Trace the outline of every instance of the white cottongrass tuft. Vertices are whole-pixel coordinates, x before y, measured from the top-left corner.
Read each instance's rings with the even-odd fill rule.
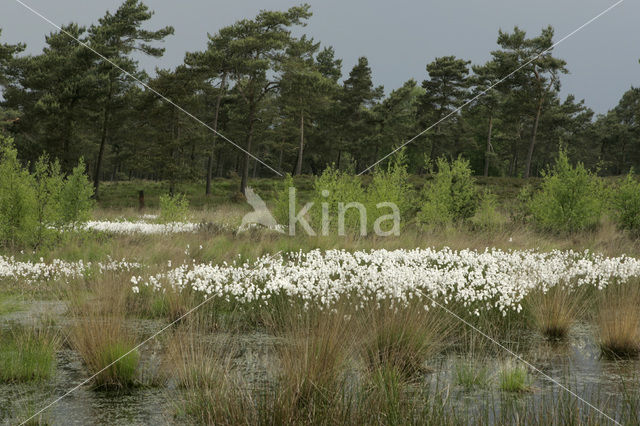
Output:
[[[135,277],[135,286],[147,286],[162,292],[167,285],[178,291],[191,289],[202,294],[250,303],[255,302],[267,304],[271,298],[282,294],[299,298],[306,302],[327,306],[344,297],[351,298],[360,305],[370,301],[390,300],[395,303],[403,304],[414,298],[432,297],[446,303],[454,302],[461,303],[477,316],[484,310],[497,309],[505,315],[509,311],[520,312],[522,299],[532,290],[539,288],[545,291],[559,284],[575,287],[590,285],[600,289],[612,284],[624,282],[633,277],[640,277],[640,260],[627,257],[608,258],[587,252],[561,251],[544,252],[489,249],[483,251],[467,250],[455,251],[448,248],[437,250],[427,248],[408,250],[378,250],[349,252],[342,250],[299,252],[286,255],[265,256],[251,263],[213,264],[184,264],[168,271],[147,278]]]
[[[42,258],[38,262],[24,261],[19,261],[12,257],[8,257],[0,256],[0,279],[19,280],[29,283],[44,282],[61,279],[71,279],[83,277],[92,270],[96,270],[100,273],[111,271],[131,271],[138,270],[142,267],[139,263],[131,262],[124,260],[117,261],[109,259],[108,261],[95,263],[82,261],[70,262],[56,259],[49,263],[44,262]]]

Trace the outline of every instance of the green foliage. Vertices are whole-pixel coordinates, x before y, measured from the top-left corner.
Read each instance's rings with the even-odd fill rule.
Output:
[[[417,218],[419,222],[428,225],[446,224],[466,220],[474,215],[478,205],[477,191],[469,162],[460,157],[450,164],[445,158],[437,159],[437,172],[434,176],[433,181],[426,184],[423,190],[423,204]]]
[[[161,223],[182,222],[187,221],[189,214],[189,201],[183,193],[179,195],[164,195],[160,197],[160,214],[158,219]]]
[[[604,188],[601,179],[587,170],[581,162],[572,167],[565,152],[561,151],[554,167],[543,173],[543,183],[540,191],[534,195],[530,205],[530,209],[534,220],[541,228],[556,232],[572,232],[595,228],[599,222],[603,207]]]
[[[488,385],[489,379],[489,371],[487,367],[479,365],[479,363],[474,361],[464,361],[457,363],[454,367],[454,377],[455,383],[463,387],[467,390],[470,390],[476,388],[484,388]]]
[[[506,223],[507,219],[498,208],[498,199],[496,195],[487,190],[482,194],[478,209],[475,214],[471,219],[471,222],[474,228],[488,231],[497,230]]]
[[[273,215],[278,223],[284,226],[288,226],[289,222],[289,204],[290,188],[295,188],[293,179],[291,175],[287,174],[280,184],[277,187],[274,202]]]
[[[531,208],[530,208],[533,197],[535,193],[532,187],[527,184],[518,192],[514,205],[510,212],[511,217],[514,221],[522,223],[528,223],[531,219]]]
[[[61,196],[64,182],[58,161],[51,163],[47,155],[42,155],[35,165],[33,174],[36,205],[36,244],[40,245],[53,239],[57,232],[51,225],[61,223],[62,221],[63,211],[61,207]]]
[[[0,245],[15,246],[32,243],[34,239],[34,231],[36,223],[36,195],[34,189],[33,177],[21,165],[17,158],[17,152],[13,145],[13,139],[3,138],[0,134]]]
[[[349,203],[356,202],[364,204],[366,197],[360,178],[349,173],[338,170],[333,166],[329,166],[315,182],[313,200],[314,204],[311,214],[312,220],[317,229],[320,229],[322,225],[322,204],[326,203],[329,221],[329,229],[338,230],[338,221],[340,206],[346,207]],[[356,231],[361,229],[360,212],[355,208],[348,208],[344,213],[344,223],[346,231]]]
[[[137,371],[140,358],[140,354],[136,349],[129,353],[131,349],[130,345],[121,342],[117,342],[108,345],[102,349],[100,362],[105,367],[109,366],[106,370],[101,373],[102,378],[109,382],[116,383],[120,386],[128,387],[134,384],[137,377]],[[109,365],[115,362],[115,364]]]
[[[640,230],[640,182],[634,176],[632,171],[626,177],[622,184],[618,187],[613,196],[613,215],[617,224],[621,228],[636,231]]]
[[[390,163],[387,171],[383,170],[377,169],[374,174],[372,182],[367,189],[367,197],[368,227],[372,228],[376,219],[382,215],[387,215],[392,213],[390,208],[386,207],[377,208],[378,203],[393,203],[398,207],[402,224],[409,220],[414,209],[414,192],[412,187],[408,180],[408,175],[404,150],[397,155],[396,161]],[[384,227],[392,222],[385,222],[382,230],[387,231]]]
[[[527,391],[530,387],[529,385],[531,380],[526,368],[522,366],[507,366],[500,371],[499,376],[499,385],[500,389],[506,392],[514,392],[514,393]]]
[[[57,344],[55,339],[43,332],[31,330],[21,330],[16,332],[5,332],[0,338],[0,381],[13,383],[45,380],[51,378],[55,365],[55,352]]]
[[[58,161],[51,163],[47,156],[42,156],[34,166],[34,173],[30,174],[20,163],[17,158],[17,153],[12,140],[0,138],[0,245],[17,246],[33,245],[38,246],[49,242],[58,234],[56,229],[66,224],[88,220],[93,203],[91,199],[93,189],[84,172],[84,164],[81,160],[70,176],[63,180]]]
[[[94,193],[93,187],[85,173],[85,165],[82,157],[77,166],[73,168],[72,172],[65,180],[60,196],[61,218],[63,224],[75,224],[84,222],[89,219],[91,210],[94,204],[92,197]]]

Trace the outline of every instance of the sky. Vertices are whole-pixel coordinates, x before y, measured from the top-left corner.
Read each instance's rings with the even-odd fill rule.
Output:
[[[517,25],[533,37],[549,24],[556,29],[555,40],[560,40],[613,4],[615,0],[329,0],[318,1],[307,0],[313,13],[308,25],[296,34],[307,33],[326,46],[334,46],[338,58],[343,58],[343,76],[347,74],[360,56],[366,56],[371,66],[375,84],[384,86],[387,94],[411,77],[420,83],[427,77],[425,65],[440,56],[452,55],[479,63],[486,62],[495,48],[498,30],[510,31]],[[562,95],[573,94],[598,113],[604,113],[616,105],[624,92],[632,86],[640,86],[640,32],[637,28],[640,4],[637,0],[627,0],[556,47],[555,55],[566,60],[570,74],[562,78]],[[147,27],[153,29],[172,24],[176,33],[164,42],[165,54],[161,59],[141,58],[141,65],[152,74],[156,67],[171,68],[183,62],[185,52],[206,49],[207,35],[240,19],[254,17],[261,9],[284,10],[301,2],[282,0],[249,1],[245,0],[146,0],[146,4],[156,13]],[[0,13],[1,43],[26,42],[28,53],[38,54],[44,45],[44,36],[55,30],[51,25],[22,6],[15,0],[1,0]],[[87,26],[97,21],[108,10],[116,10],[121,0],[21,0],[57,24],[76,22]]]

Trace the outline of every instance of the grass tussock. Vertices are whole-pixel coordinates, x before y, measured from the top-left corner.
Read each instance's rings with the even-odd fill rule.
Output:
[[[193,317],[175,332],[168,343],[167,354],[165,365],[168,375],[174,379],[180,391],[180,397],[177,406],[178,415],[191,423],[202,424],[253,424],[256,417],[256,410],[249,392],[235,380],[233,369],[233,359],[236,351],[231,339],[202,333],[208,329],[199,317]]]
[[[206,330],[198,317],[192,317],[174,332],[167,346],[166,363],[167,373],[173,377],[179,387],[187,389],[203,389],[209,387],[215,388],[221,384],[222,380],[232,368],[232,360],[234,353],[234,346],[230,337],[223,337],[202,333],[203,329]]]
[[[51,378],[55,370],[55,355],[60,343],[59,335],[47,328],[27,327],[21,327],[10,331],[5,331],[0,334],[0,382],[11,383],[21,383],[35,381],[44,381]]]
[[[410,303],[404,307],[381,306],[369,309],[363,317],[361,336],[363,357],[369,370],[374,371],[390,367],[406,378],[414,377],[426,371],[425,363],[429,358],[442,350],[447,343],[447,339],[453,328],[451,317],[435,307],[427,307],[417,301]]]
[[[461,386],[466,390],[480,389],[488,387],[490,380],[490,375],[488,367],[481,365],[479,361],[470,359],[465,360],[461,360],[454,365],[454,383],[459,386]]]
[[[138,350],[134,350],[136,339],[135,333],[126,325],[126,294],[121,278],[118,274],[105,274],[98,282],[93,293],[83,298],[74,298],[71,304],[71,312],[76,319],[71,328],[69,338],[72,346],[81,356],[91,375],[97,374],[92,383],[97,387],[112,388],[127,388],[138,384],[140,354]]]
[[[640,353],[640,282],[635,281],[624,284],[613,285],[604,290],[599,298],[597,314],[597,324],[599,331],[599,344],[604,354],[616,357],[637,357]]]
[[[554,339],[560,339],[566,337],[572,325],[584,317],[588,310],[588,308],[585,298],[585,290],[580,288],[570,289],[565,286],[555,286],[545,291],[540,290],[533,292],[527,296],[525,304],[526,308],[532,319],[535,327],[540,333],[546,337]]]
[[[278,381],[279,395],[274,408],[276,412],[280,412],[279,417],[287,422],[304,421],[313,411],[320,410],[326,412],[330,418],[333,414],[328,414],[341,404],[340,400],[346,381],[345,369],[353,352],[353,337],[354,323],[346,306],[341,304],[333,310],[315,308],[305,309],[295,304],[286,309],[282,309],[277,313],[275,335],[281,340],[276,349],[280,364]]]
[[[511,363],[507,363],[500,371],[498,377],[499,387],[503,392],[518,393],[526,392],[531,390],[531,383],[532,381],[528,372],[527,368],[521,365],[514,365]]]

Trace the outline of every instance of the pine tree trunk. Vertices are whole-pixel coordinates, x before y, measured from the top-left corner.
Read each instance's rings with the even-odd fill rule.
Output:
[[[489,169],[490,156],[491,144],[492,134],[493,118],[493,114],[491,114],[489,118],[489,125],[485,155],[484,173],[484,177],[488,177]]]
[[[281,170],[282,168],[283,156],[284,146],[284,142],[283,140],[281,147],[280,147],[278,163],[278,170]]]
[[[249,112],[249,127],[247,135],[246,152],[244,157],[244,161],[242,173],[240,192],[245,195],[246,188],[248,183],[249,170],[250,164],[251,155],[250,157],[254,126],[254,105],[250,105]]]
[[[211,191],[211,183],[213,167],[213,157],[215,152],[217,136],[217,133],[214,133],[212,139],[212,143],[211,150],[208,157],[208,162],[206,184],[206,195],[210,195]],[[213,125],[213,129],[217,132],[218,126],[219,113],[222,99],[226,85],[227,73],[223,74],[221,81],[220,92],[216,100],[216,105],[215,109]]]
[[[218,154],[216,158],[216,176],[218,177],[222,177],[223,175],[223,171],[222,156],[220,150],[218,150]]]
[[[514,139],[512,143],[512,154],[509,173],[512,177],[517,177],[518,159],[518,149],[519,143],[522,139],[522,123],[520,123],[518,129],[518,135],[517,139]]]
[[[533,153],[537,135],[539,120],[541,115],[542,107],[545,97],[541,96],[539,101],[534,124],[531,141],[530,143],[526,162],[524,179],[529,178]]]
[[[103,116],[100,146],[95,168],[94,181],[94,196],[97,200],[99,197],[99,190],[101,170],[108,133],[108,125],[110,117],[111,102],[113,86],[112,80],[109,78],[109,89],[107,98],[105,104]]]
[[[300,119],[300,134],[299,149],[295,174],[297,176],[301,175],[302,169],[303,156],[304,144],[304,112],[301,112]]]
[[[254,179],[257,177],[258,161],[254,160],[254,164],[253,168],[252,177]]]

